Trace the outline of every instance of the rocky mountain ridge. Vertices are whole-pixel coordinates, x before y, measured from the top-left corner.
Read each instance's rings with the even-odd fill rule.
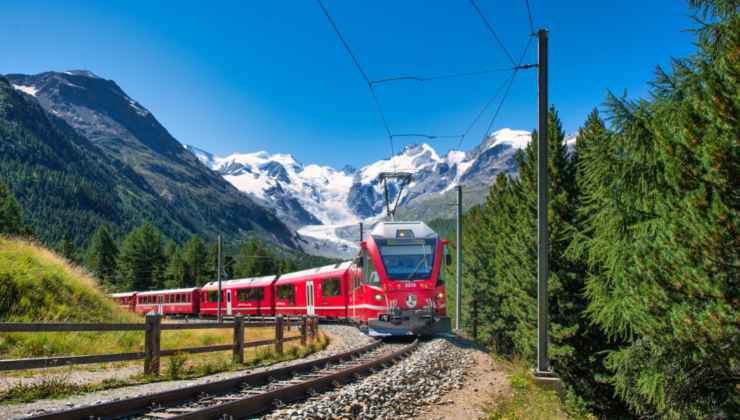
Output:
[[[223,234],[230,240],[238,241],[249,235],[258,235],[290,247],[295,246],[294,235],[272,212],[257,204],[203,164],[182,146],[157,120],[151,112],[124,92],[114,81],[101,78],[89,71],[76,70],[64,72],[48,72],[34,75],[10,74],[6,77],[15,94],[22,95],[27,103],[41,108],[57,130],[74,132],[74,137],[84,139],[85,147],[100,158],[113,162],[118,169],[108,177],[114,178],[119,173],[130,173],[135,175],[141,191],[130,191],[120,198],[125,205],[137,207],[140,198],[151,195],[152,203],[160,201],[159,211],[168,213],[162,220],[171,220],[166,226],[157,226],[174,239],[182,240],[195,233],[208,238]],[[43,142],[60,142],[59,136],[39,139]],[[33,156],[28,156],[29,161],[20,164],[32,163]]]
[[[357,234],[356,225],[361,222],[372,224],[383,217],[385,209],[382,185],[378,178],[381,172],[404,171],[413,173],[413,179],[403,191],[399,203],[399,213],[405,217],[426,219],[449,216],[451,209],[438,204],[448,199],[455,186],[462,184],[473,197],[466,197],[466,206],[482,202],[488,187],[498,173],[515,174],[517,170],[514,159],[516,152],[525,147],[531,139],[531,133],[522,130],[502,129],[493,133],[470,151],[451,150],[443,156],[428,144],[410,144],[390,158],[371,163],[358,169],[347,166],[341,169],[315,164],[302,164],[289,154],[270,154],[264,151],[218,157],[195,146],[185,146],[207,166],[220,174],[237,188],[246,193],[262,204],[274,209],[280,218],[299,233],[308,246],[304,245],[307,251],[324,255],[350,255],[355,249],[353,242]],[[391,198],[395,199],[397,191],[391,184]],[[575,138],[569,137],[569,145]]]

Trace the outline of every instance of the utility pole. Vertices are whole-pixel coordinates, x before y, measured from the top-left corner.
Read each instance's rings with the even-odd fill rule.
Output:
[[[218,292],[218,296],[217,300],[218,304],[217,317],[219,323],[223,322],[222,312],[221,307],[222,309],[222,239],[221,235],[218,235],[217,250],[217,270]]]
[[[462,290],[462,218],[463,214],[462,207],[462,185],[458,185],[457,188],[456,225],[456,297],[455,320],[455,328],[457,332],[461,332],[461,312]]]
[[[545,375],[552,374],[548,354],[548,293],[549,259],[548,206],[548,187],[549,183],[548,170],[548,30],[541,29],[537,32],[538,42],[538,120],[537,200],[538,252],[537,256],[538,312],[537,370],[534,374]]]

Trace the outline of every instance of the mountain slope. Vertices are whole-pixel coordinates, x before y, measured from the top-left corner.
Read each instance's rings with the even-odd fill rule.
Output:
[[[269,211],[258,205],[204,165],[176,141],[145,108],[131,99],[112,81],[99,78],[88,72],[61,73],[50,72],[32,76],[8,75],[1,85],[4,114],[0,116],[0,123],[4,128],[0,166],[11,181],[15,193],[31,214],[33,221],[44,227],[40,233],[45,240],[57,240],[68,227],[80,243],[87,239],[98,223],[109,223],[118,234],[149,218],[169,237],[181,241],[194,232],[210,238],[221,232],[232,241],[247,235],[258,234],[293,247],[292,232]],[[40,172],[43,176],[31,175]]]
[[[50,72],[31,76],[15,74],[7,76],[16,94],[23,94],[26,103],[38,102],[57,132],[62,132],[67,140],[76,136],[74,142],[100,160],[111,162],[106,175],[96,174],[93,178],[102,182],[101,178],[116,178],[123,172],[136,181],[137,190],[119,191],[118,199],[130,207],[138,208],[144,202],[151,202],[154,208],[134,219],[150,218],[171,238],[181,240],[193,233],[212,238],[221,233],[229,240],[237,240],[246,235],[257,234],[293,247],[293,233],[270,211],[266,210],[205,166],[170,135],[146,108],[132,99],[111,80],[102,79],[85,70],[64,73]],[[32,152],[20,159],[21,163],[32,164],[40,163]],[[47,144],[60,144],[60,139],[45,138],[46,134],[42,133],[36,137]],[[100,211],[101,216],[105,217],[105,211]],[[94,205],[104,205],[95,201]]]

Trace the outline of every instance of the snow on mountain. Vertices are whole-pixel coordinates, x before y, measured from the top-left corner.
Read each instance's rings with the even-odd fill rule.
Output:
[[[485,191],[498,173],[515,174],[517,170],[514,158],[517,151],[526,147],[531,139],[530,132],[521,130],[503,129],[493,133],[479,145],[469,151],[452,150],[443,156],[427,144],[409,145],[392,157],[369,164],[358,169],[346,166],[340,170],[327,166],[300,163],[290,154],[270,154],[264,151],[219,157],[193,146],[186,146],[197,158],[240,190],[272,209],[303,238],[305,251],[316,255],[348,257],[356,252],[357,226],[361,221],[371,226],[383,217],[385,209],[383,185],[377,178],[383,172],[403,171],[413,173],[413,181],[402,191],[399,207],[419,206],[432,199],[442,196],[461,182],[475,191]],[[397,190],[391,183],[389,190],[391,199],[396,199]],[[475,201],[482,202],[485,197],[478,197]]]
[[[38,91],[38,89],[33,86],[28,85],[24,85],[12,84],[13,88],[27,94],[35,97]]]

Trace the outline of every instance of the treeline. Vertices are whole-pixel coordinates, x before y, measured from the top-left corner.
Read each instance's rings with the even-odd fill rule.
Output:
[[[659,69],[650,100],[633,101],[609,95],[604,112],[609,125],[595,109],[580,129],[574,151],[568,151],[556,109],[549,111],[549,139],[550,319],[551,360],[555,371],[569,388],[571,400],[601,417],[732,418],[740,413],[740,394],[737,387],[740,378],[739,243],[738,238],[740,106],[740,62],[739,58],[740,24],[736,1],[692,1],[702,19],[697,35],[698,53],[688,59],[674,60],[670,74]],[[484,204],[466,213],[464,223],[464,325],[467,333],[499,354],[524,357],[534,362],[536,354],[537,293],[536,264],[536,178],[537,132],[529,146],[517,155],[519,177],[498,176]]]
[[[182,245],[168,239],[148,221],[129,232],[121,242],[116,241],[107,227],[101,226],[97,228],[86,249],[78,249],[68,233],[56,246],[56,250],[71,262],[86,267],[108,290],[119,291],[136,290],[140,291],[167,288],[197,287],[217,279],[218,255],[218,245],[215,241],[208,243],[195,234]],[[256,239],[249,239],[231,252],[222,250],[222,279],[240,278],[278,274],[334,262],[325,258],[288,253],[275,247],[268,247]],[[33,230],[24,220],[23,210],[7,187],[0,182],[0,234],[11,236],[34,238]]]
[[[82,263],[99,279],[105,284],[116,290],[144,290],[168,288],[198,287],[218,278],[218,245],[215,241],[208,243],[195,234],[181,246],[173,241],[167,240],[149,223],[145,223],[130,232],[120,244],[116,244],[105,226],[98,228],[87,250],[81,253]],[[294,260],[281,257],[264,247],[257,240],[251,239],[240,245],[237,255],[222,255],[222,279],[239,278],[275,274],[295,270],[297,265]],[[68,259],[77,259],[76,254],[68,255],[62,246],[62,251]]]

